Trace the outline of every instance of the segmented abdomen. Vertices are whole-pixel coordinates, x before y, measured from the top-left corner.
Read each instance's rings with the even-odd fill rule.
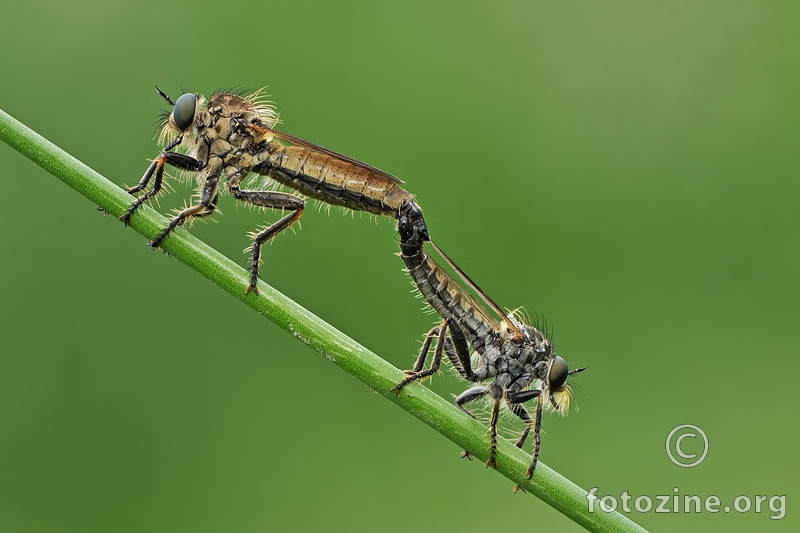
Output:
[[[404,232],[404,216],[400,216],[401,256],[409,273],[426,301],[444,318],[450,320],[463,330],[473,349],[482,354],[488,336],[494,332],[492,325],[471,296],[462,289],[453,278],[427,255],[422,246],[422,240],[415,235],[409,236],[409,232]]]
[[[414,197],[389,178],[371,170],[324,153],[300,146],[287,146],[277,143],[271,143],[269,158],[252,170],[262,174],[266,174],[278,182],[297,190],[307,196],[330,204],[343,206],[351,209],[396,217],[401,207]]]

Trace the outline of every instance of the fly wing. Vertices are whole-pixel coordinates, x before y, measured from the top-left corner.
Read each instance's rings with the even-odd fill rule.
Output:
[[[430,241],[432,246],[451,268],[455,271],[465,284],[481,297],[485,304],[489,306],[502,320],[505,325],[512,333],[516,338],[521,339],[523,335],[516,325],[508,319],[503,311],[498,304],[469,277],[461,268],[457,266],[441,248],[435,242]],[[475,308],[481,310],[485,318],[488,318],[490,323],[497,323],[496,319],[490,317],[483,307],[477,304],[470,295],[470,299],[475,303]]]
[[[351,164],[365,169],[382,176],[397,184],[402,185],[406,183],[395,176],[362,162],[299,138],[292,135],[274,130],[266,130],[274,136],[297,146],[302,146],[309,149],[321,152],[332,157],[345,161]]]

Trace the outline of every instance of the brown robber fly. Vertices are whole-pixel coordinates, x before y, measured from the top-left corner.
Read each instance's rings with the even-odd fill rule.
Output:
[[[371,166],[275,129],[279,115],[260,89],[248,95],[217,91],[208,99],[197,93],[187,93],[174,100],[156,86],[157,93],[174,108],[164,117],[158,140],[166,145],[160,155],[153,160],[138,183],[127,191],[132,194],[145,190],[152,179],[152,188],[137,198],[120,218],[126,225],[138,207],[162,191],[165,164],[196,175],[199,202],[177,212],[169,223],[148,245],[157,248],[174,229],[193,219],[210,216],[215,210],[220,192],[227,190],[238,200],[256,206],[288,212],[274,223],[251,234],[250,282],[246,292],[256,291],[262,245],[289,227],[302,216],[305,204],[301,196],[273,190],[245,190],[240,187],[247,175],[256,174],[293,189],[303,196],[355,210],[396,217],[404,206],[418,207],[412,195],[403,188],[403,182],[394,176]]]

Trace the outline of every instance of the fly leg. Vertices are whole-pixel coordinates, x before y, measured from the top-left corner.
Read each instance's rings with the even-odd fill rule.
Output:
[[[182,141],[182,136],[179,136],[163,150],[159,157],[152,161],[145,173],[136,186],[130,187],[126,190],[129,194],[133,194],[144,189],[149,182],[157,165],[163,167],[164,161],[163,160],[166,153],[167,153]]]
[[[477,376],[472,372],[467,342],[462,330],[445,320],[441,325],[433,328],[427,333],[416,362],[413,369],[404,371],[407,376],[412,377],[422,372],[433,338],[440,335],[445,328],[447,333],[444,339],[444,351],[452,365],[462,377],[470,381],[478,381]],[[462,405],[482,397],[487,391],[487,387],[477,386],[466,391],[456,398],[455,403],[457,407],[471,417],[476,417]],[[461,453],[462,458],[472,459],[469,451],[465,450]]]
[[[447,335],[445,339],[444,351],[452,365],[458,372],[461,376],[470,381],[476,381],[474,373],[472,371],[467,342],[462,330],[444,320],[441,325],[430,329],[426,335],[422,345],[413,369],[404,371],[405,374],[412,375],[422,371],[428,355],[433,338],[440,336],[441,328],[447,327]]]
[[[435,326],[427,333],[424,340],[419,353],[413,369],[404,371],[405,374],[410,376],[422,371],[428,355],[433,338],[439,336],[441,326]]]
[[[540,435],[543,409],[542,397],[537,397],[537,402],[535,415],[534,432],[534,446],[532,462],[526,473],[527,479],[531,479],[534,471],[537,464],[541,446],[541,439]]]
[[[235,198],[241,201],[262,207],[278,209],[287,209],[291,211],[276,222],[262,230],[251,234],[254,240],[251,247],[250,280],[246,293],[253,291],[258,294],[257,284],[259,277],[260,258],[262,245],[289,227],[301,217],[304,209],[304,199],[287,193],[267,191],[252,191],[240,190],[238,183],[240,179],[229,181],[229,188]]]
[[[527,424],[515,446],[522,448],[530,432],[532,420],[528,412],[521,404],[537,397],[541,394],[539,390],[534,389],[513,393],[508,393],[508,402],[510,405],[512,412],[524,421]]]
[[[461,376],[466,380],[476,382],[482,379],[472,371],[471,360],[468,345],[466,338],[462,330],[451,321],[448,325],[450,335],[446,340],[445,347],[445,351],[451,363],[458,371]],[[476,418],[473,414],[464,407],[465,404],[478,399],[484,396],[488,390],[486,387],[478,386],[467,390],[457,397],[454,404],[461,410],[471,417]],[[471,453],[467,450],[463,450],[461,454],[462,458],[472,459]]]
[[[497,441],[497,425],[499,413],[500,400],[498,397],[494,402],[489,426],[491,439],[489,457],[485,464],[486,467],[497,467],[496,461]]]
[[[137,198],[119,218],[126,226],[129,224],[131,216],[140,205],[154,197],[160,192],[162,185],[163,171],[165,162],[162,156],[153,161],[147,170],[137,186],[128,188],[129,195],[141,190],[146,186],[155,170],[155,178],[153,188],[143,195]]]
[[[200,202],[196,205],[191,206],[178,212],[165,229],[152,240],[148,244],[154,249],[158,247],[163,241],[173,230],[192,218],[198,218],[210,215],[215,209],[215,203],[218,196],[218,187],[219,175],[222,163],[218,158],[215,158],[211,172],[206,177],[200,192]]]
[[[155,159],[151,163],[138,183],[138,184],[127,189],[128,194],[133,194],[145,189],[155,173],[155,177],[152,189],[134,201],[119,219],[127,226],[131,217],[138,207],[158,194],[162,188],[162,180],[165,163],[177,168],[189,171],[197,171],[201,170],[205,167],[206,163],[195,159],[186,155],[169,151],[181,141],[180,137],[166,147],[164,151]]]
[[[481,386],[476,386],[465,391],[458,396],[455,401],[455,405],[462,411],[474,419],[476,417],[463,406],[466,404],[482,398],[488,391],[487,387]]]
[[[445,347],[445,351],[451,363],[458,371],[461,376],[465,379],[473,382],[480,381],[484,378],[472,371],[471,360],[467,342],[463,331],[451,321],[448,326],[450,334],[446,340]],[[463,406],[465,404],[478,399],[484,396],[488,390],[486,387],[478,386],[467,390],[457,397],[455,401],[456,406],[472,418],[477,418]],[[467,449],[461,452],[461,458],[465,458],[472,460],[471,454]]]
[[[462,329],[451,322],[448,325],[449,335],[445,340],[445,353],[453,366],[463,378],[469,381],[476,382],[482,381],[483,377],[473,372],[471,364],[471,360],[467,341]],[[478,386],[467,390],[456,398],[455,403],[458,408],[473,418],[477,418],[470,412],[463,405],[480,398],[485,395],[488,390],[486,387]],[[461,458],[466,458],[472,460],[471,454],[468,450],[464,450],[461,454]]]
[[[533,422],[527,410],[522,404],[523,403],[540,396],[541,391],[537,390],[529,390],[525,391],[508,393],[507,400],[510,406],[512,412],[525,422],[526,425],[516,444],[518,448],[522,449],[531,429]],[[512,490],[516,493],[522,488],[517,483]],[[541,418],[539,418],[539,426],[540,428]]]
[[[462,411],[474,419],[476,418],[471,412],[464,407],[464,405],[481,398],[488,392],[488,388],[483,386],[477,386],[469,389],[460,394],[455,400],[455,405]],[[468,450],[464,450],[461,454],[461,458],[472,460],[471,454]]]
[[[529,434],[532,421],[529,412],[520,404],[511,404],[511,411],[525,422],[526,426],[516,444],[518,448],[522,449]],[[517,483],[512,490],[515,494],[520,490],[526,491]]]
[[[435,350],[433,360],[429,369],[417,371],[410,374],[391,389],[399,396],[402,389],[410,383],[421,380],[434,374],[439,370],[440,365],[445,343],[448,320],[444,320],[442,324],[439,328],[437,344]],[[422,363],[424,366],[424,359],[421,353]]]
[[[517,448],[522,448],[530,432],[533,423],[535,444],[532,464],[527,473],[528,480],[532,477],[533,471],[537,463],[540,449],[540,434],[542,415],[541,391],[537,389],[531,389],[518,392],[508,392],[507,399],[513,413],[515,414],[525,422],[526,426],[516,444]],[[531,418],[528,412],[522,404],[533,399],[537,400],[536,418],[535,423]],[[516,484],[513,490],[515,493],[519,491],[521,487]]]
[[[462,329],[452,322],[447,325],[450,334],[446,340],[445,351],[452,364],[463,378],[473,382],[479,381],[483,379],[473,372],[471,362],[469,347],[464,333]]]

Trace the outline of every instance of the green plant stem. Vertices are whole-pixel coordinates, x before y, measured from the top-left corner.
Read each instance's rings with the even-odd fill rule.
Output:
[[[488,439],[485,426],[463,414],[449,402],[419,384],[408,386],[398,398],[389,390],[405,376],[399,370],[276,290],[263,282],[259,282],[260,295],[245,295],[248,279],[248,272],[186,231],[177,231],[165,241],[163,248],[175,258],[189,266],[366,384],[481,460],[488,458]],[[531,456],[503,439],[499,444],[497,459],[498,472],[590,531],[609,531],[622,532],[646,531],[619,513],[604,513],[595,504],[595,513],[588,513],[587,492],[540,462],[533,480],[524,479]],[[7,114],[0,109],[0,138],[8,144],[113,216],[118,217],[133,200],[125,191]],[[149,206],[143,206],[132,219],[131,227],[147,238],[153,238],[168,221]]]

